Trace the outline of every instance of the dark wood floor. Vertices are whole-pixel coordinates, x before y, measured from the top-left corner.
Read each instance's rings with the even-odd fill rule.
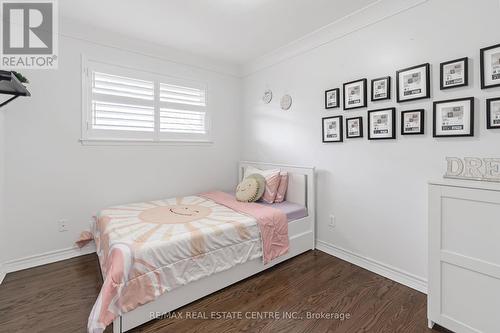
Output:
[[[426,309],[426,295],[319,251],[310,251],[259,274],[186,306],[175,312],[177,318],[172,318],[152,321],[132,331],[134,332],[305,332],[447,332],[443,329],[427,330]],[[101,280],[96,256],[92,254],[56,263],[9,274],[0,287],[0,332],[85,332],[87,317],[99,291]],[[319,314],[343,314],[351,318],[343,320],[319,318],[307,319],[308,312]],[[253,319],[244,317],[253,316],[255,312],[279,312],[280,319]],[[232,312],[235,317],[240,313],[243,318],[209,319],[225,311]],[[295,319],[282,319],[285,312],[295,315]],[[198,319],[186,319],[187,314]]]

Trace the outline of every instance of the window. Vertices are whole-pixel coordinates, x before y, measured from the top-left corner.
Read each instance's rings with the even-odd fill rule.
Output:
[[[200,134],[205,134],[206,129],[205,122],[206,101],[205,90],[202,89],[164,83],[160,83],[159,95],[160,101],[160,133],[177,133]]]
[[[209,119],[207,111],[207,104],[206,87],[202,84],[186,80],[177,79],[97,62],[83,60],[83,120],[82,137],[83,141],[143,141],[157,142],[180,141],[209,141]]]

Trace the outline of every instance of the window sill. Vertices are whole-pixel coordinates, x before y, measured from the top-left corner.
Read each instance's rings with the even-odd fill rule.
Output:
[[[159,141],[143,140],[109,139],[80,139],[80,144],[87,146],[208,146],[214,144],[214,141],[210,140],[163,140]]]

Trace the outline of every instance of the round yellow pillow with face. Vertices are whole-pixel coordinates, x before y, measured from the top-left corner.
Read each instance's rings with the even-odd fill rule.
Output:
[[[236,193],[236,200],[243,202],[254,202],[258,200],[262,196],[265,189],[265,180],[263,176],[256,174],[252,174],[246,178],[237,186]]]
[[[260,199],[263,195],[266,187],[266,182],[265,177],[260,174],[251,174],[245,178],[252,178],[256,180],[258,184],[258,191],[256,197],[254,201],[256,201]]]

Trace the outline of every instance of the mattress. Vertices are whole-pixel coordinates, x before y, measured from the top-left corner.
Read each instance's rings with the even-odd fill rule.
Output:
[[[264,206],[239,202],[231,195],[221,192],[210,192],[195,196],[189,196],[109,207],[101,211],[97,217],[93,232],[104,280],[103,286],[89,318],[88,329],[89,333],[101,333],[118,316],[154,300],[163,294],[188,283],[213,274],[224,271],[238,264],[262,257],[264,264],[286,253],[289,248],[287,219],[284,212]],[[298,210],[286,205],[281,205],[290,213],[297,214]]]
[[[269,206],[278,209],[283,212],[284,212],[287,217],[289,223],[290,222],[303,218],[308,216],[307,209],[306,207],[300,204],[295,203],[287,201],[282,201],[284,202],[270,204],[262,202],[258,202],[258,204]]]
[[[94,232],[99,259],[105,282],[89,318],[89,332],[99,333],[119,315],[154,300],[161,295],[175,288],[206,276],[226,270],[238,264],[261,257],[262,253],[260,234],[256,219],[199,196],[187,196],[111,207],[99,212]]]
[[[258,204],[272,207],[277,209],[283,212],[287,217],[289,223],[295,220],[301,219],[308,216],[307,209],[308,208],[303,205],[287,201],[284,201],[280,203],[274,203],[270,204],[263,202],[258,202]],[[226,192],[234,197],[234,193]]]

